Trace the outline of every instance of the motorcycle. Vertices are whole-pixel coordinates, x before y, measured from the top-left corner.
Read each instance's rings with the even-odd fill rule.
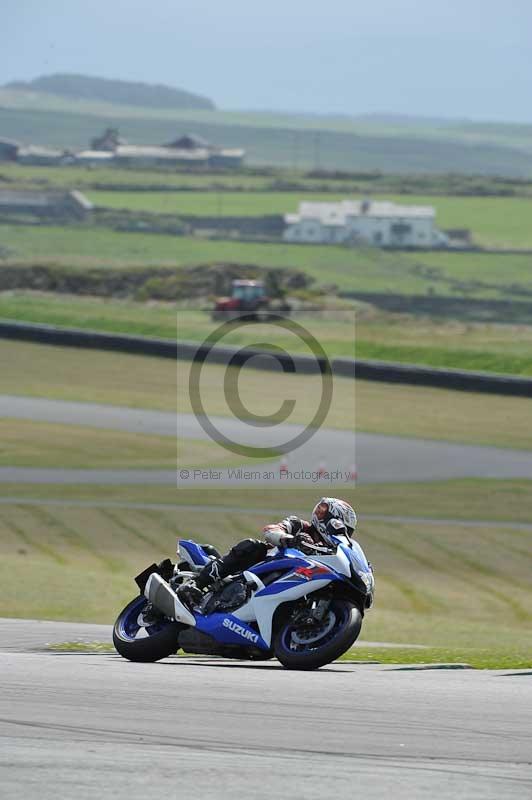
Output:
[[[130,661],[154,662],[182,650],[186,653],[252,660],[276,658],[287,669],[312,670],[334,661],[351,647],[359,635],[364,615],[373,603],[374,581],[372,568],[358,543],[344,536],[330,536],[326,546],[291,546],[274,549],[265,560],[236,575],[215,582],[198,605],[190,609],[180,601],[177,591],[180,586],[193,580],[205,565],[220,554],[210,545],[200,545],[191,540],[178,540],[177,553],[181,561],[175,565],[168,559],[148,567],[135,578],[141,593],[122,610],[114,624],[113,643],[119,654]]]

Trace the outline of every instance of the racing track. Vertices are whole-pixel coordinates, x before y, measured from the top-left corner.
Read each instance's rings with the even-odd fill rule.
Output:
[[[340,470],[345,474],[356,464],[359,483],[432,480],[467,477],[506,478],[517,477],[532,478],[532,452],[363,433],[354,433],[330,429],[321,429],[303,446],[288,455],[288,468],[293,471],[303,469],[316,471],[323,462],[329,471]],[[166,436],[178,436],[183,439],[208,439],[206,434],[194,416],[164,412],[22,397],[0,396],[0,417],[78,425]],[[94,470],[18,468],[0,467],[0,482],[176,484],[175,470]],[[241,442],[264,446],[273,446],[271,429],[251,427],[232,418],[211,418],[223,433]],[[300,432],[302,426],[282,425],[283,436],[287,439]],[[211,481],[219,485],[225,482],[235,485],[248,482],[230,478],[225,470],[222,477]],[[192,478],[180,485],[193,485]],[[271,468],[279,468],[279,460]]]
[[[419,670],[374,664],[335,664],[311,674],[284,671],[275,661],[252,663],[174,657],[152,665],[133,665],[114,654],[61,653],[42,650],[48,642],[110,640],[110,629],[104,626],[0,620],[0,797],[4,800],[41,800],[166,797],[214,800],[237,797],[291,800],[362,797],[366,800],[425,800],[432,797],[442,800],[523,800],[532,796],[532,672],[479,672],[467,669]],[[360,434],[356,437],[356,460],[361,482],[434,479],[461,476],[532,477],[532,453]],[[0,397],[0,416],[76,424],[173,436],[177,433],[174,414],[32,399]],[[60,470],[16,470],[0,469],[0,481],[175,482],[175,472]],[[351,463],[353,443],[344,432],[321,430],[303,452],[292,454],[288,463],[314,462],[333,451],[339,464]],[[194,417],[178,418],[180,437],[205,438]]]
[[[54,653],[37,650],[47,641],[62,641],[66,638],[109,639],[109,628],[57,623],[31,623],[0,620],[0,667],[3,689],[0,699],[0,783],[2,800],[115,797],[134,800],[148,796],[218,800],[236,797],[322,800],[326,798],[421,800],[432,797],[442,800],[523,800],[532,796],[532,672],[478,672],[470,669],[418,670],[373,664],[337,664],[313,673],[287,672],[273,661],[252,663],[174,657],[152,665],[134,665],[113,654]]]

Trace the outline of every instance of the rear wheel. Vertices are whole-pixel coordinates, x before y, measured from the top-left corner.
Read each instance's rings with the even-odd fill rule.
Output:
[[[154,662],[164,658],[176,652],[178,648],[179,631],[184,627],[180,624],[163,617],[143,617],[143,612],[147,612],[148,600],[141,594],[130,602],[119,615],[115,623],[113,631],[113,642],[116,649],[121,656],[131,661],[140,662]]]
[[[274,637],[273,647],[275,655],[284,667],[290,669],[313,670],[332,662],[348,650],[356,640],[360,632],[362,621],[362,615],[359,609],[347,600],[334,598],[322,620],[303,621],[301,609],[295,608],[279,628]]]

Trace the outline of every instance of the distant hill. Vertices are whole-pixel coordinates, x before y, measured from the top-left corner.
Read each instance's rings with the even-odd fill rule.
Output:
[[[56,74],[37,78],[29,82],[12,82],[5,85],[6,89],[47,93],[73,99],[105,101],[111,103],[148,108],[173,109],[196,109],[215,110],[215,105],[210,99],[179,89],[157,84],[150,84],[107,79],[73,74]]]
[[[410,174],[435,174],[446,173],[506,176],[516,178],[532,178],[532,125],[493,123],[477,123],[455,120],[431,120],[383,115],[387,122],[378,122],[370,115],[349,116],[246,111],[223,111],[210,108],[134,106],[129,93],[126,103],[58,95],[54,86],[46,91],[34,91],[33,82],[0,89],[0,138],[14,139],[24,144],[39,144],[51,147],[85,149],[90,139],[107,127],[119,128],[120,134],[132,144],[170,142],[188,131],[221,147],[246,149],[246,161],[249,165],[289,167],[293,169]],[[102,81],[107,84],[132,85],[122,82]]]

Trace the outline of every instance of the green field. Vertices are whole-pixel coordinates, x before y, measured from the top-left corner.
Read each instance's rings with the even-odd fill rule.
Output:
[[[426,365],[532,376],[532,330],[529,326],[435,321],[430,319],[371,312],[363,309],[332,309],[325,315],[298,314],[294,320],[315,335],[329,357],[356,357]],[[203,341],[218,325],[211,321],[208,310],[177,309],[170,303],[144,303],[33,293],[16,292],[0,294],[0,318],[103,331],[170,338],[177,336],[180,340]],[[293,352],[309,353],[307,346],[299,339],[276,326],[256,324],[239,329],[223,338],[225,344],[238,345],[251,344],[256,341],[270,342]]]
[[[0,506],[0,575],[4,589],[1,610],[3,616],[76,620],[109,623],[136,590],[130,577],[152,560],[173,555],[176,536],[193,535],[224,549],[240,536],[254,535],[265,523],[288,511],[309,514],[311,494],[277,490],[273,499],[267,491],[254,498],[231,490],[199,497],[173,489],[130,487],[61,487],[28,485],[10,487],[11,504]],[[501,524],[485,529],[457,522],[444,523],[450,514],[458,516],[464,506],[463,483],[430,484],[430,494],[424,486],[398,486],[387,506],[387,513],[398,513],[406,507],[418,513],[420,494],[425,498],[424,509],[447,509],[439,524],[375,521],[363,516],[381,510],[382,489],[371,487],[356,490],[348,497],[361,516],[359,538],[376,569],[377,590],[376,605],[366,617],[362,637],[367,640],[426,645],[434,650],[409,659],[465,661],[477,666],[520,667],[532,666],[532,627],[530,573],[532,559],[531,532]],[[483,517],[501,516],[500,497],[505,499],[507,520],[526,518],[532,525],[531,488],[529,481],[477,481],[470,487]],[[127,509],[130,502],[168,503],[168,509]],[[200,501],[202,510],[187,507],[184,515],[180,507]],[[47,505],[47,499],[61,499],[66,505]],[[218,510],[220,501],[231,507],[224,515]],[[236,506],[255,504],[255,509],[238,511]],[[79,499],[89,503],[88,508],[74,505]],[[22,579],[26,587],[23,593],[16,591]],[[26,503],[24,497],[37,499],[37,503]],[[110,499],[119,505],[106,506]]]
[[[153,191],[188,189],[203,191],[214,189],[218,186],[229,190],[262,191],[270,189],[277,179],[273,176],[241,173],[207,173],[203,171],[178,172],[165,169],[138,169],[104,166],[89,167],[81,166],[39,167],[6,162],[1,162],[0,167],[0,187],[32,188],[46,186],[50,188],[71,188],[101,190],[106,186],[111,186],[126,192],[135,189],[142,191],[154,186]],[[301,180],[303,184],[316,185],[317,181],[304,181],[301,173],[295,174],[286,177]]]
[[[150,192],[156,194],[183,191],[206,194],[234,192],[257,193],[290,193],[305,197],[307,193],[324,194],[329,198],[336,195],[368,195],[372,196],[399,195],[402,201],[407,196],[488,197],[532,197],[532,181],[498,177],[450,174],[395,174],[364,170],[351,174],[319,172],[315,173],[291,168],[248,168],[237,173],[214,171],[209,172],[192,170],[182,172],[165,168],[129,168],[113,166],[86,166],[36,167],[4,162],[0,164],[0,187],[21,189],[36,188],[79,189],[100,192]],[[217,204],[216,213],[224,213],[223,202],[221,210]]]
[[[302,199],[306,202],[332,202],[348,198],[345,194],[309,193],[302,197],[300,192],[268,192],[261,193],[212,191],[208,192],[141,192],[91,191],[86,195],[98,207],[144,211],[160,214],[208,216],[254,216],[295,213]],[[375,200],[388,200],[407,205],[432,205],[436,210],[436,225],[441,228],[466,228],[471,230],[474,243],[486,247],[532,248],[532,198],[464,197],[437,197],[426,195],[379,195]]]
[[[227,263],[303,270],[316,280],[316,285],[335,284],[341,291],[386,292],[405,295],[433,293],[444,296],[523,299],[531,289],[532,255],[496,255],[444,252],[414,253],[391,253],[377,250],[305,245],[247,243],[140,233],[126,233],[82,226],[56,227],[32,227],[0,224],[0,254],[6,260],[29,264],[49,263],[81,268],[92,266],[173,266],[178,267],[209,263]]]

